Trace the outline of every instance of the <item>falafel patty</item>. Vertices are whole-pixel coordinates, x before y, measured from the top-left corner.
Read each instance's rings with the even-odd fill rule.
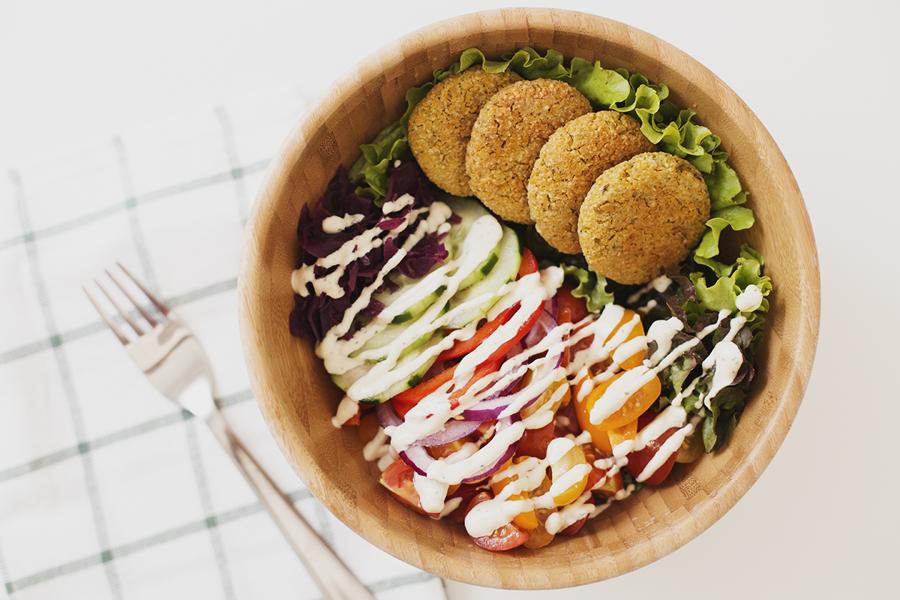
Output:
[[[710,201],[707,186],[700,172],[685,160],[663,152],[642,153],[603,172],[592,186],[581,207],[578,223],[578,232],[581,248],[591,269],[622,284],[639,284],[648,281],[668,268],[681,262],[698,242],[710,213]]]
[[[583,115],[570,121],[555,131],[541,149],[527,184],[527,195],[530,214],[538,232],[551,246],[564,253],[575,254],[581,252],[578,236],[578,223],[579,211],[586,194],[600,174],[607,169],[640,153],[653,151],[656,147],[641,133],[638,121],[621,113],[607,110]]]
[[[495,74],[486,72],[478,65],[461,73],[453,75],[436,84],[414,108],[408,121],[408,138],[411,150],[416,160],[428,178],[444,191],[457,196],[472,196],[465,165],[466,149],[473,125],[483,104],[499,90],[521,79],[516,73],[509,71]]]
[[[526,185],[541,148],[554,131],[567,122],[591,111],[590,102],[573,87],[560,81],[544,79],[517,82],[499,91],[484,104],[473,126],[466,153],[466,167],[472,191],[488,208],[505,220],[521,223],[533,223],[529,212]]]

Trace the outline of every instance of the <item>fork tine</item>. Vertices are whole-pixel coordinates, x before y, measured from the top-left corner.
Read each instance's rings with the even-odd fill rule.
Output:
[[[118,266],[123,272],[144,294],[164,316],[168,316],[170,310],[168,306],[161,301],[151,292],[147,289],[145,285],[130,272],[121,262],[116,262]]]
[[[125,286],[120,282],[118,278],[110,269],[106,269],[105,271],[108,276],[118,288],[135,307],[143,317],[152,327],[156,327],[158,323],[156,319],[138,302],[135,299]]]
[[[144,332],[122,307],[109,291],[97,280],[95,280],[95,284],[117,310],[119,314],[138,336],[144,335]]]
[[[99,303],[87,287],[83,285],[82,288],[83,291],[102,319],[115,335],[122,345],[128,345],[129,341],[122,333],[116,325],[113,320],[103,307]]]

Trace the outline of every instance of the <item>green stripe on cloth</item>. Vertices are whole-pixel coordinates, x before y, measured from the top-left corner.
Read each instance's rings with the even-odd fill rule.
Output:
[[[159,290],[159,284],[146,242],[137,207],[138,202],[134,192],[133,180],[126,148],[121,138],[116,136],[113,141],[123,193],[126,197],[125,208],[132,239],[144,277],[144,282],[153,290]],[[206,514],[213,511],[213,502],[208,480],[201,456],[195,423],[185,419],[184,428],[190,463],[196,486],[201,508]],[[234,600],[236,596],[221,537],[217,529],[210,529],[210,541],[225,600]]]
[[[32,237],[25,246],[29,267],[46,328],[50,335],[51,344],[62,384],[64,398],[67,404],[76,439],[80,442],[85,440],[85,428],[68,360],[58,335],[54,316],[51,308],[47,286],[42,277],[36,241]],[[102,503],[97,486],[97,481],[91,454],[79,452],[81,458],[85,483],[95,531],[99,545],[103,547],[110,543]],[[22,228],[26,232],[32,230],[30,215],[27,203],[24,184],[19,174],[14,171],[10,175],[16,202],[16,207]],[[123,598],[119,577],[113,564],[107,564],[105,572],[113,598]]]
[[[99,332],[107,330],[106,324],[99,320],[78,327],[65,332],[0,353],[0,365],[33,355],[46,349],[81,339]],[[236,289],[237,282],[236,278],[230,278],[163,299],[170,307],[174,308]]]
[[[56,464],[63,461],[77,456],[82,453],[102,448],[121,441],[126,440],[187,420],[193,419],[194,415],[186,411],[176,411],[169,414],[139,423],[76,445],[61,449],[19,465],[0,470],[0,483]],[[223,396],[217,400],[217,404],[223,409],[249,400],[253,397],[249,388],[229,395]]]
[[[249,164],[232,168],[206,176],[157,189],[135,196],[126,197],[120,202],[79,216],[45,228],[35,230],[30,227],[23,233],[0,241],[0,251],[32,241],[41,240],[61,234],[116,214],[132,206],[136,206],[183,193],[200,189],[239,178],[262,171],[268,166],[270,159],[264,159]]]
[[[172,541],[209,528],[214,528],[263,511],[262,505],[257,502],[248,504],[176,527],[118,546],[105,549],[99,553],[73,560],[6,583],[7,590],[11,592],[18,591],[43,583],[61,576],[69,574],[100,564],[113,565],[115,560],[164,543]],[[287,495],[295,503],[311,497],[308,490],[302,488]]]

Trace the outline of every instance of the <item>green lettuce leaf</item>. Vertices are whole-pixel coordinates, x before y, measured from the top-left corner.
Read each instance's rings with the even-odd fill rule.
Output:
[[[772,283],[770,278],[763,274],[764,261],[761,255],[750,247],[745,245],[741,248],[740,253],[735,262],[729,265],[712,261],[715,265],[716,280],[710,285],[705,272],[693,272],[688,276],[695,289],[696,295],[703,309],[710,311],[728,310],[732,312],[737,312],[736,297],[751,284],[759,288],[763,296],[762,304],[748,316],[748,322],[752,322],[759,313],[765,313],[769,307],[767,297],[772,291]]]
[[[731,206],[712,213],[711,217],[706,223],[707,230],[694,252],[695,258],[713,258],[719,254],[719,241],[721,233],[727,226],[736,231],[748,229],[754,224],[755,219],[751,209],[741,206]]]
[[[712,399],[710,409],[704,418],[701,429],[705,452],[711,452],[717,446],[724,445],[735,429],[745,405],[746,392],[739,387],[730,387],[723,390]]]
[[[575,265],[565,264],[561,266],[567,277],[573,279],[577,284],[572,293],[573,297],[585,299],[588,310],[592,312],[598,312],[606,305],[614,301],[614,294],[608,290],[607,281],[603,276]]]

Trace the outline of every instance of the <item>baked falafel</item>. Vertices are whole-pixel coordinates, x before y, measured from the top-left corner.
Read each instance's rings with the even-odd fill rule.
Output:
[[[681,262],[698,242],[710,213],[710,200],[707,186],[700,172],[685,160],[663,152],[652,152],[637,155],[604,171],[590,189],[580,209],[578,232],[581,248],[591,269],[622,284],[639,284],[648,281],[668,268]]]
[[[428,178],[444,191],[457,196],[472,196],[465,165],[466,149],[473,125],[483,104],[500,89],[522,79],[515,72],[489,73],[477,65],[465,71],[451,76],[436,84],[414,108],[410,116],[407,128],[410,148],[416,160]]]
[[[624,114],[608,110],[583,115],[568,122],[554,132],[542,147],[527,184],[527,195],[530,214],[538,232],[551,246],[564,253],[576,254],[581,252],[578,236],[578,218],[581,205],[587,193],[599,175],[607,169],[638,154],[655,150],[654,145],[641,133],[639,122]]]
[[[466,153],[466,169],[472,191],[488,208],[505,220],[521,223],[533,223],[529,212],[526,185],[541,148],[554,131],[567,122],[591,111],[590,103],[579,91],[564,82],[545,79],[518,82],[504,88],[491,97],[483,106],[473,126]]]

